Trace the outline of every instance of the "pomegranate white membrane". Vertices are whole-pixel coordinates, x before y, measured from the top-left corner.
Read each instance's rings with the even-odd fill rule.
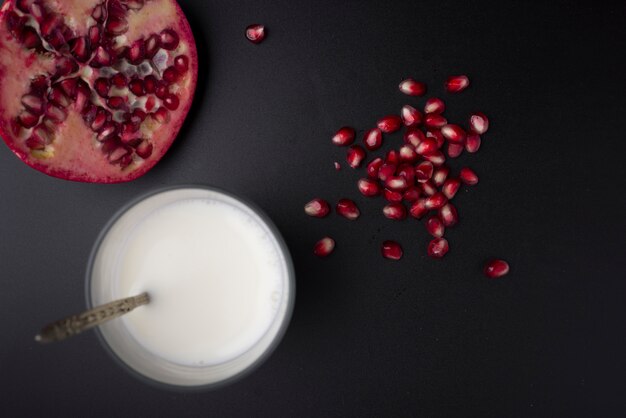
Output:
[[[177,188],[152,195],[135,204],[114,220],[97,245],[90,270],[90,304],[95,305],[146,292],[150,294],[150,303],[102,327],[100,331],[105,343],[119,359],[135,371],[155,381],[178,386],[200,386],[218,383],[244,372],[268,354],[282,334],[290,316],[293,300],[293,274],[287,251],[275,229],[258,212],[239,200],[218,191],[199,188]]]

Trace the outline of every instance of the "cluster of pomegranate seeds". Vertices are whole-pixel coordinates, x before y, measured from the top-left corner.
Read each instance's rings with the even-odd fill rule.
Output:
[[[266,33],[264,25],[258,24],[252,24],[247,27],[245,33],[246,38],[251,42],[255,44],[261,43],[266,37]]]

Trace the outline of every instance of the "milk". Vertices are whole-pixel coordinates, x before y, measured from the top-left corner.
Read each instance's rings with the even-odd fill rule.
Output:
[[[224,363],[246,352],[262,338],[275,319],[286,288],[286,281],[283,256],[268,229],[253,213],[227,200],[204,198],[189,198],[159,206],[147,214],[127,232],[123,242],[119,242],[113,277],[114,293],[120,297],[133,296],[146,291],[150,296],[150,303],[135,310],[120,319],[134,340],[144,349],[158,357],[182,366],[204,366]]]

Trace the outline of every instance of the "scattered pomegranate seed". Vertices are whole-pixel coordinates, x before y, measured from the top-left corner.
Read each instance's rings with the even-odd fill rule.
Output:
[[[509,265],[506,261],[498,259],[488,261],[484,269],[484,274],[489,278],[498,278],[508,274],[509,270]]]
[[[426,137],[431,138],[433,138],[436,142],[438,150],[439,149],[444,145],[445,139],[438,128],[429,128],[426,133]]]
[[[363,141],[367,149],[371,151],[376,150],[382,146],[382,133],[379,128],[375,128],[366,132]]]
[[[424,183],[432,177],[434,168],[432,162],[424,161],[415,166],[415,177],[419,183]]]
[[[316,243],[313,250],[314,254],[320,257],[325,257],[331,254],[335,247],[335,242],[332,238],[328,237],[324,237]]]
[[[427,127],[436,128],[440,128],[447,124],[448,122],[446,118],[438,114],[433,113],[429,113],[425,115],[424,119],[424,123]]]
[[[392,133],[400,129],[403,123],[402,119],[396,115],[387,115],[379,120],[377,123],[378,128],[383,132],[388,133]]]
[[[358,182],[358,189],[364,196],[371,197],[379,195],[381,192],[381,188],[379,184],[375,181],[370,179],[360,179]]]
[[[407,212],[405,207],[402,203],[397,202],[391,203],[387,205],[383,208],[383,214],[388,218],[394,220],[403,220],[407,217]]]
[[[368,177],[373,178],[378,178],[379,169],[383,164],[383,159],[379,157],[377,157],[369,163],[368,163],[366,171],[367,171]]]
[[[399,150],[399,155],[401,160],[405,162],[412,163],[413,163],[418,159],[418,155],[413,147],[414,146],[412,146],[408,144],[404,144]]]
[[[445,108],[445,104],[442,99],[436,98],[429,98],[426,102],[425,106],[424,107],[424,112],[427,114],[431,113],[436,114],[440,114],[444,112]]]
[[[442,192],[448,199],[452,199],[456,194],[461,184],[460,180],[459,180],[455,178],[450,178],[452,179],[447,179],[444,183],[442,187]]]
[[[463,144],[449,143],[447,147],[447,153],[450,158],[455,158],[459,156],[463,152],[464,148]]]
[[[426,199],[418,199],[418,200],[414,202],[409,211],[412,217],[419,219],[425,215],[429,210],[426,206],[425,203]]]
[[[397,167],[395,164],[385,163],[380,166],[380,167],[378,171],[378,177],[381,181],[385,182],[396,173]]]
[[[481,137],[477,134],[472,133],[467,136],[465,144],[465,150],[469,153],[474,153],[478,151],[480,147],[481,143]]]
[[[310,216],[315,217],[322,218],[328,215],[330,211],[330,207],[327,201],[319,198],[315,198],[309,202],[304,206],[305,213]]]
[[[412,106],[408,105],[404,105],[401,110],[401,114],[404,125],[408,127],[411,126],[415,126],[420,124],[422,120],[422,116],[421,112]]]
[[[449,249],[448,241],[444,238],[434,238],[428,245],[427,252],[430,257],[435,258],[441,258],[445,256]]]
[[[445,84],[445,89],[450,93],[456,93],[460,92],[464,90],[468,87],[470,82],[468,77],[464,75],[459,75],[457,76],[452,76],[448,78]]]
[[[346,159],[349,165],[353,168],[358,168],[361,164],[366,155],[365,150],[361,146],[357,145],[352,145],[348,150]]]
[[[385,183],[386,187],[394,191],[398,191],[401,192],[407,189],[408,188],[408,184],[407,180],[403,177],[399,176],[392,176],[387,179]]]
[[[396,171],[396,175],[403,177],[407,180],[407,184],[411,187],[414,183],[415,175],[415,170],[413,166],[408,163],[404,163],[400,165]]]
[[[385,157],[385,162],[389,164],[393,164],[397,165],[400,161],[400,157],[398,152],[395,150],[391,150],[389,151],[388,151]]]
[[[402,197],[406,202],[410,202],[410,203],[414,202],[418,200],[421,194],[421,188],[417,186],[410,186],[404,193]]]
[[[404,142],[413,146],[414,147],[418,147],[422,141],[423,141],[427,138],[426,137],[422,131],[418,129],[411,129],[406,131],[403,138],[404,138]]]
[[[437,186],[442,186],[445,182],[449,174],[450,170],[448,167],[442,166],[443,167],[438,167],[434,172],[432,176],[433,183]]]
[[[360,216],[360,212],[358,208],[355,203],[351,200],[347,199],[340,199],[336,206],[336,210],[338,214],[344,217],[349,220],[356,220]]]
[[[404,80],[399,84],[399,88],[401,92],[407,95],[414,96],[422,96],[426,91],[426,86],[424,83],[418,82],[410,78]]]
[[[458,221],[458,213],[454,205],[448,203],[439,209],[438,215],[442,222],[445,227],[451,227],[455,225]]]
[[[439,167],[445,163],[445,157],[441,151],[438,150],[434,152],[424,155],[423,154],[423,158],[430,162],[435,166]]]
[[[341,127],[332,138],[332,143],[338,146],[345,146],[350,145],[354,142],[355,136],[355,132],[353,128],[349,127]]]
[[[397,242],[388,240],[383,242],[381,250],[383,258],[394,260],[398,260],[401,259],[403,255],[403,251],[401,246]]]
[[[425,138],[424,140],[420,142],[416,149],[417,154],[422,155],[432,154],[436,152],[438,150],[437,143],[433,138]]]
[[[339,162],[334,162],[334,166],[336,171],[337,171],[341,170],[341,166]]]
[[[264,26],[259,24],[252,24],[247,27],[245,33],[247,39],[253,43],[257,44],[262,42],[265,38],[266,35]]]
[[[447,124],[441,127],[441,133],[448,141],[456,143],[464,143],[466,137],[466,133],[460,126],[452,124]]]
[[[479,134],[483,134],[488,131],[489,126],[489,122],[487,116],[480,112],[476,112],[471,115],[469,119],[470,130],[474,133]]]
[[[396,203],[401,202],[403,198],[403,194],[397,191],[395,191],[385,188],[383,192],[383,194],[386,200],[390,202]]]
[[[426,228],[429,234],[436,238],[442,238],[445,232],[445,227],[440,219],[435,216],[431,216],[426,222]]]
[[[433,183],[431,183],[433,182],[429,180],[425,182],[420,184],[422,190],[426,196],[431,196],[437,193],[437,189]]]
[[[424,203],[427,209],[439,209],[445,205],[447,203],[448,199],[440,192],[438,192],[433,195],[426,198]]]
[[[465,167],[460,170],[460,174],[459,176],[462,182],[468,185],[472,186],[478,184],[478,177],[474,171],[469,168]]]

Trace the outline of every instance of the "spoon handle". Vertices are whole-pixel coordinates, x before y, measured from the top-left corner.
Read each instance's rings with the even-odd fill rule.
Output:
[[[73,315],[46,325],[35,338],[36,342],[45,343],[60,341],[94,327],[102,324],[110,320],[121,316],[131,311],[139,306],[149,303],[150,299],[148,293],[145,292],[136,296],[125,298],[101,305],[76,315]]]

